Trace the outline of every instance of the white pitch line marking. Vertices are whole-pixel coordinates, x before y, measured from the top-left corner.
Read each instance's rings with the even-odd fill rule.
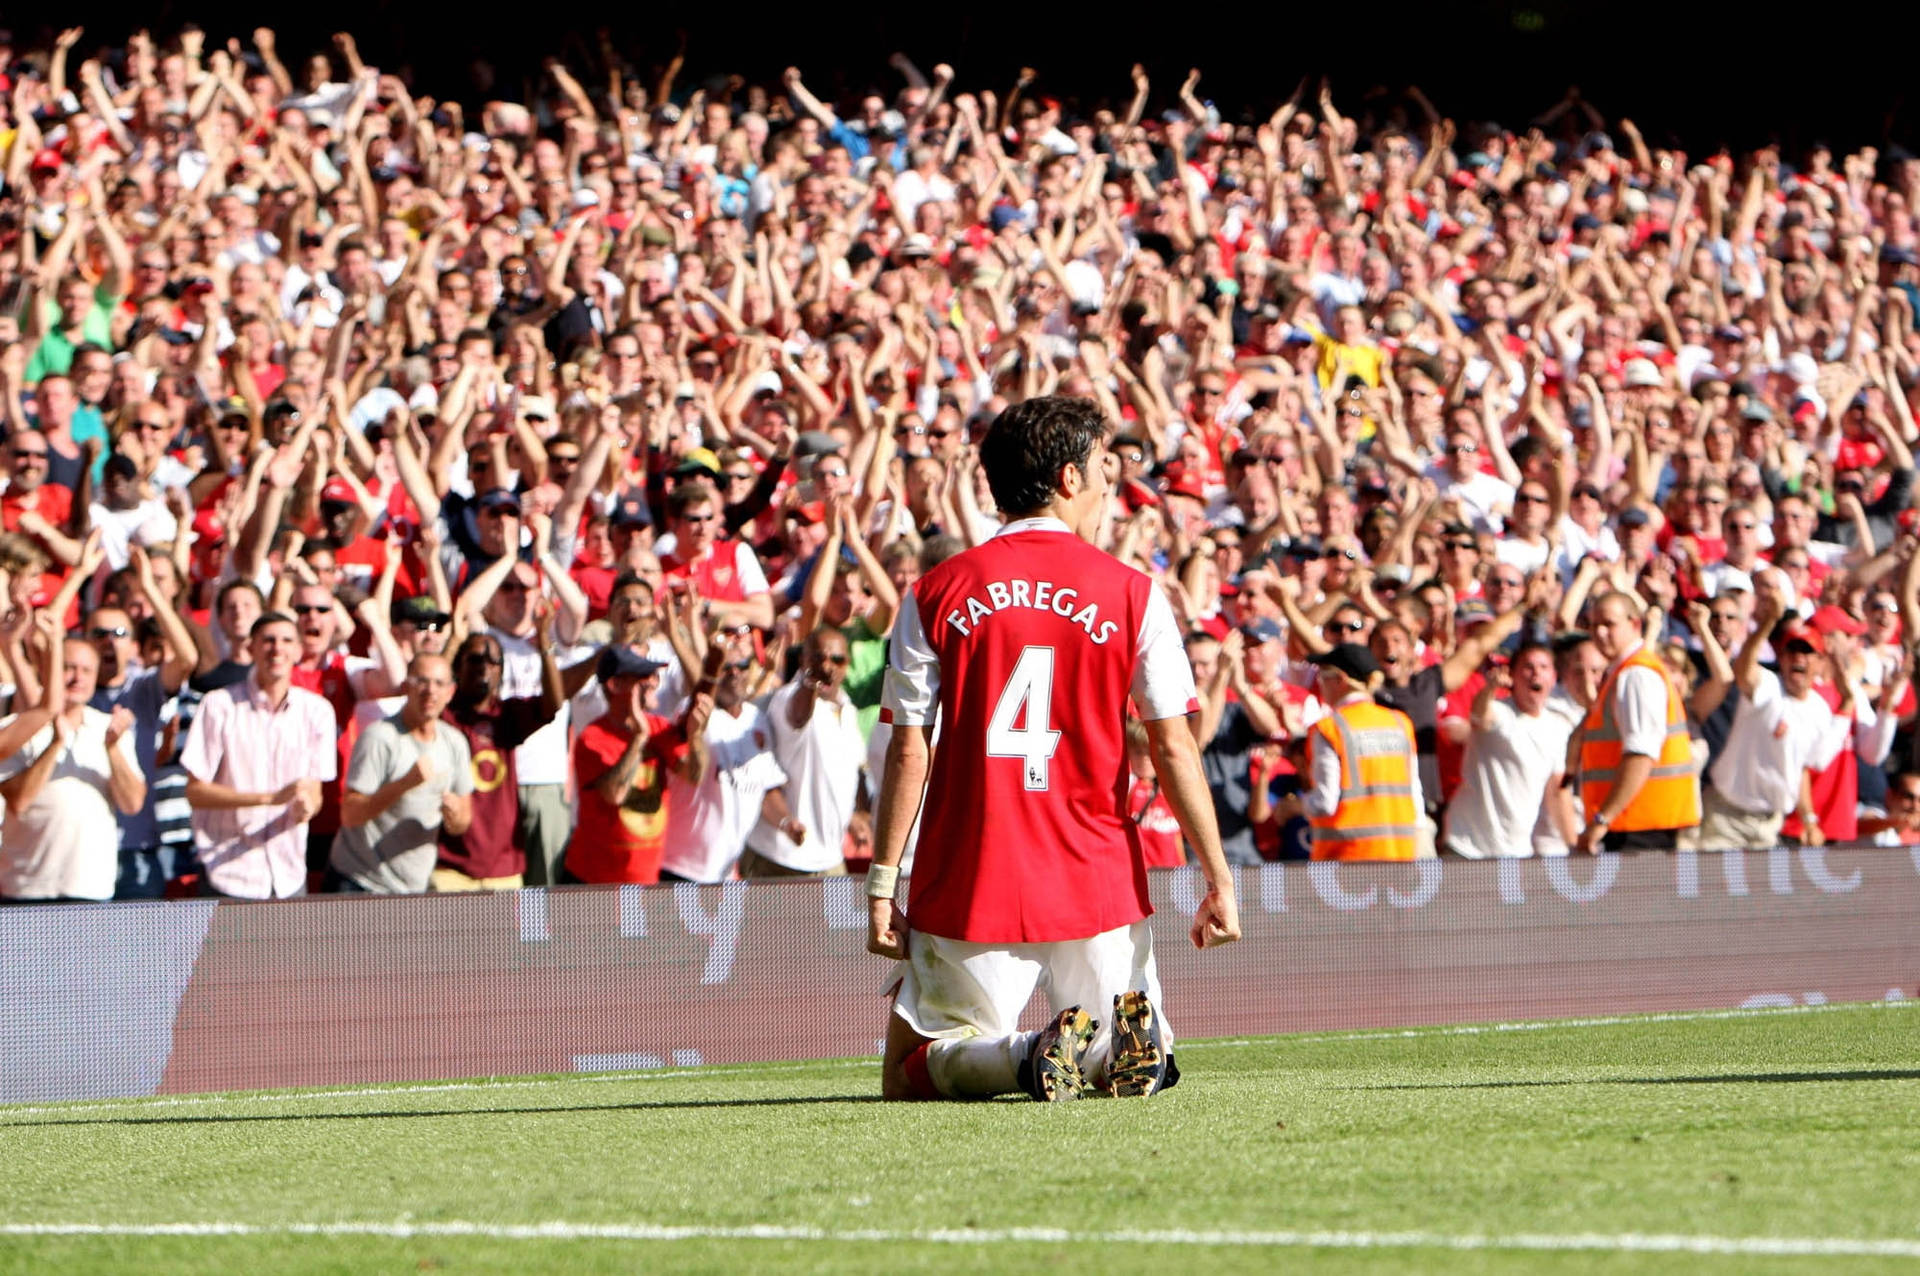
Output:
[[[138,1224],[109,1224],[76,1222],[0,1223],[0,1237],[185,1237],[366,1236],[399,1239],[472,1238],[507,1241],[598,1241],[671,1242],[709,1240],[766,1240],[829,1243],[921,1243],[963,1245],[1044,1244],[1109,1244],[1290,1249],[1441,1249],[1461,1251],[1566,1251],[1683,1253],[1726,1256],[1771,1256],[1920,1258],[1920,1239],[1579,1233],[1454,1234],[1429,1232],[1128,1230],[1102,1233],[1046,1228],[898,1230],[847,1230],[775,1224],[727,1227],[568,1223],[494,1224],[471,1222],[355,1222],[262,1224],[212,1221]]]
[[[1839,1011],[1894,1010],[1920,1006],[1920,1000],[1830,1003],[1688,1012],[1666,1012],[1556,1020],[1533,1020],[1342,1033],[1329,1032],[1292,1034],[1293,1041],[1368,1041],[1540,1031],[1557,1028],[1589,1028],[1665,1022],[1689,1022],[1756,1018],[1825,1013]],[[1247,1039],[1208,1039],[1180,1042],[1181,1049],[1244,1047],[1268,1043],[1272,1038]]]

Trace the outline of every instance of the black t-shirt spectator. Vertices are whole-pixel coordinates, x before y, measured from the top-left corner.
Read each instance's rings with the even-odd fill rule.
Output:
[[[1436,811],[1441,801],[1441,789],[1437,761],[1437,713],[1439,702],[1446,694],[1441,665],[1429,665],[1418,670],[1403,688],[1384,684],[1375,695],[1375,702],[1398,710],[1408,716],[1414,729],[1423,793],[1430,812]]]
[[[1247,812],[1251,799],[1251,750],[1266,739],[1255,729],[1239,702],[1227,703],[1214,736],[1202,752],[1203,770],[1211,792],[1223,850],[1229,863],[1243,865],[1262,863]]]
[[[1886,489],[1879,498],[1864,504],[1867,524],[1874,538],[1876,548],[1883,551],[1895,543],[1899,535],[1898,517],[1908,506],[1914,486],[1915,472],[1911,467],[1892,470]],[[1844,546],[1851,549],[1856,547],[1857,535],[1852,519],[1823,512],[1818,519],[1814,539]]]

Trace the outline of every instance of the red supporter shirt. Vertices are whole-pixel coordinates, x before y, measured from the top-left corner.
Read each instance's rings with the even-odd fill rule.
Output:
[[[565,867],[571,874],[588,883],[657,883],[667,827],[666,791],[669,773],[687,753],[687,743],[679,724],[648,714],[649,741],[625,801],[616,808],[600,796],[593,786],[619,759],[633,735],[610,713],[585,727],[573,745],[572,758],[578,794],[576,826],[566,852]]]
[[[1129,793],[1127,810],[1137,829],[1147,868],[1168,868],[1184,866],[1186,859],[1178,822],[1154,778],[1149,776],[1134,779]]]
[[[1184,715],[1199,706],[1172,609],[1149,578],[1081,540],[1054,518],[1011,522],[987,543],[956,556],[922,577],[901,604],[882,699],[882,720],[905,725],[942,724],[923,809],[909,904],[914,930],[972,942],[1003,943],[1081,940],[1141,920],[1151,913],[1140,831],[1128,817],[1129,772],[1124,737],[1129,694],[1148,721]]]
[[[583,559],[577,559],[569,571],[569,575],[586,596],[589,606],[589,619],[598,619],[606,616],[609,608],[612,585],[617,576],[617,569],[613,567],[604,567],[592,564]]]
[[[751,547],[737,541],[717,541],[703,558],[688,563],[672,556],[662,563],[666,579],[687,578],[693,581],[701,597],[717,601],[740,602],[770,589]]]
[[[452,835],[442,829],[439,839],[439,864],[475,878],[509,877],[525,873],[525,858],[518,831],[519,812],[514,752],[527,738],[551,720],[537,696],[500,700],[492,711],[448,709],[442,719],[466,736],[469,747],[473,781],[471,822],[466,834]]]

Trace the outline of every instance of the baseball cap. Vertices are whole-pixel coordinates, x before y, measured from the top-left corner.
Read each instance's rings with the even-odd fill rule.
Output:
[[[1616,520],[1621,526],[1645,526],[1651,522],[1651,517],[1644,508],[1637,506],[1630,506],[1617,513]]]
[[[1365,682],[1381,670],[1368,647],[1354,643],[1340,643],[1320,655],[1312,657],[1311,663],[1324,668],[1332,668],[1359,682]]]
[[[612,644],[603,649],[596,667],[596,673],[603,685],[617,677],[642,677],[654,674],[665,667],[664,663],[651,659],[632,646],[625,644]]]
[[[651,515],[644,495],[637,492],[629,492],[621,497],[614,506],[610,514],[610,523],[614,528],[651,526]]]
[[[494,487],[482,492],[476,500],[476,506],[479,510],[510,509],[517,511],[519,507],[519,500],[511,491],[503,487]]]
[[[51,148],[43,148],[34,154],[30,167],[32,171],[58,171],[64,167],[64,160],[58,150]]]
[[[322,503],[358,504],[357,497],[351,485],[342,477],[336,476],[329,479],[323,487],[321,495]]]
[[[682,477],[704,472],[715,479],[719,476],[721,466],[717,455],[708,448],[701,447],[689,450],[673,468],[672,474]]]
[[[1636,358],[1627,362],[1624,372],[1624,387],[1631,388],[1659,387],[1663,382],[1657,367],[1649,360]]]
[[[791,453],[796,460],[838,452],[841,444],[834,436],[822,431],[807,431],[800,434],[796,440]]]
[[[1808,624],[1818,632],[1836,631],[1856,636],[1866,633],[1866,625],[1838,606],[1829,604],[1817,608],[1809,618]]]
[[[1455,625],[1462,628],[1492,621],[1494,617],[1492,610],[1485,602],[1478,599],[1471,599],[1461,602],[1455,612]]]
[[[392,623],[438,624],[443,625],[452,619],[448,613],[441,611],[433,598],[425,595],[396,599],[391,608]]]
[[[819,524],[825,520],[827,507],[825,501],[813,501],[794,504],[788,511],[789,516],[810,524]]]
[[[553,401],[550,397],[542,395],[524,395],[519,401],[519,414],[523,417],[531,419],[536,418],[551,421],[556,415]]]
[[[1807,625],[1800,625],[1788,630],[1780,645],[1783,651],[1798,645],[1816,653],[1825,654],[1824,640],[1818,630]]]
[[[1279,640],[1284,636],[1284,632],[1276,621],[1269,617],[1258,617],[1240,626],[1240,632],[1249,642],[1260,643]]]
[[[1166,467],[1167,486],[1165,494],[1183,496],[1203,502],[1207,500],[1206,487],[1203,477],[1199,472],[1190,469],[1183,464],[1177,462]]]
[[[902,259],[926,258],[933,256],[933,242],[927,234],[916,232],[905,237],[897,251]]]
[[[1757,399],[1750,399],[1742,409],[1741,414],[1742,418],[1751,422],[1769,422],[1773,420],[1774,413],[1765,403]]]

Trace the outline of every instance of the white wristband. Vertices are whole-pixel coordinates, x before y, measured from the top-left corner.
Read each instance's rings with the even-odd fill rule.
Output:
[[[898,865],[882,865],[875,863],[870,865],[866,878],[866,893],[870,899],[890,899],[894,897],[899,875]]]

